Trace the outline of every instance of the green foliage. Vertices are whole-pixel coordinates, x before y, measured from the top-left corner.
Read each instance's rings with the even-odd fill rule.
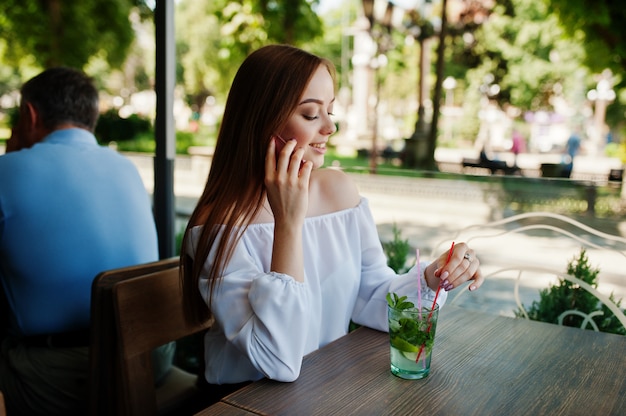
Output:
[[[21,76],[14,65],[6,65],[0,64],[0,96],[19,90],[22,83]],[[5,39],[0,36],[0,62],[2,62],[1,58],[6,54],[6,50],[10,48]],[[0,15],[0,27],[2,19]]]
[[[11,46],[3,53],[7,63],[16,67],[24,63],[25,57],[29,57],[40,69],[60,65],[82,68],[86,65],[91,57],[98,55],[103,56],[112,67],[120,67],[126,57],[126,53],[134,37],[129,17],[134,0],[47,1],[33,0],[3,0],[0,4],[0,39],[4,39]]]
[[[147,132],[137,136],[131,140],[119,142],[115,142],[117,150],[123,152],[153,153],[154,154],[156,150],[156,144],[155,137],[153,132]]]
[[[101,144],[115,143],[119,151],[154,153],[156,149],[156,145],[153,128],[150,119],[134,114],[127,118],[121,118],[116,110],[109,110],[100,116],[95,133],[98,140]],[[187,151],[190,146],[206,144],[199,140],[200,133],[195,133],[184,131],[176,131],[176,154],[187,154]]]
[[[623,164],[626,164],[626,141],[622,141],[621,143],[615,143],[615,142],[607,144],[605,148],[605,152],[606,156],[619,158]]]
[[[275,42],[295,45],[300,44],[305,41],[309,41],[320,35],[322,31],[322,23],[318,15],[313,12],[312,6],[318,3],[318,0],[292,0],[290,1],[275,2],[259,1],[249,1],[252,6],[252,10],[257,12],[263,18],[264,28],[268,38]]]
[[[418,352],[423,345],[426,351],[430,351],[434,342],[434,330],[431,331],[431,324],[427,325],[425,321],[421,322],[412,318],[402,316],[402,313],[397,313],[395,317],[390,319],[389,324],[390,341],[392,346],[400,351],[411,352]],[[406,301],[407,296],[400,297],[395,293],[388,293],[386,297],[389,306],[394,309],[401,310],[414,310],[415,306],[412,302]]]
[[[409,318],[401,318],[396,327],[392,327],[390,322],[389,334],[390,332],[390,342],[392,346],[400,351],[409,352],[418,352],[422,345],[427,353],[431,350],[434,343],[434,331],[427,331],[420,322]]]
[[[408,239],[402,239],[400,230],[394,222],[393,229],[393,233],[394,237],[392,241],[382,243],[384,251],[388,259],[388,265],[397,273],[402,273],[406,271],[406,264],[410,246]]]
[[[175,253],[177,256],[180,255],[180,249],[181,249],[184,236],[186,228],[186,226],[182,226],[175,236]]]
[[[626,33],[623,29],[626,18],[626,9],[623,2],[611,0],[596,0],[591,3],[587,0],[544,0],[549,6],[551,11],[559,18],[570,37],[575,38],[583,36],[583,42],[586,52],[585,63],[592,69],[599,72],[606,68],[612,68],[615,73],[622,73],[626,68]],[[593,5],[593,12],[590,12],[590,5]]]
[[[477,66],[468,73],[469,91],[476,95],[488,74],[493,75],[493,84],[499,85],[501,91],[495,98],[501,105],[510,104],[523,110],[551,110],[554,96],[562,93],[573,102],[581,98],[580,94],[585,94],[586,87],[575,74],[580,70],[584,54],[580,43],[574,39],[567,38],[556,16],[550,13],[545,3],[529,0],[511,0],[509,5],[498,3],[486,23],[475,34],[476,40],[471,53],[480,59],[476,61]]]
[[[157,147],[153,130],[139,134],[131,140],[116,143],[118,151],[132,152],[155,153]],[[197,135],[191,132],[177,131],[176,134],[176,141],[175,145],[177,154],[188,154],[188,150],[189,146],[198,145],[197,140],[196,141]]]
[[[600,331],[626,335],[626,331],[614,314],[591,293],[575,284],[564,279],[559,279],[559,283],[546,289],[540,290],[540,301],[534,301],[529,309],[524,308],[530,319],[545,322],[557,324],[559,315],[568,310],[575,310],[588,314],[601,309],[604,314],[594,319]],[[596,289],[598,285],[597,278],[600,270],[592,267],[589,262],[585,249],[581,248],[579,256],[572,259],[567,267],[567,273],[587,283]],[[580,327],[584,318],[576,315],[569,315],[563,321],[563,326]],[[515,317],[524,317],[522,310],[516,310]],[[621,300],[615,301],[612,294],[610,298],[619,308]]]
[[[8,122],[8,126],[11,128],[16,125],[18,120],[19,114],[19,106],[18,106],[10,108],[6,111]]]
[[[405,296],[400,297],[395,293],[388,293],[386,297],[387,302],[389,306],[395,309],[403,310],[408,309],[414,308],[416,306],[412,302],[405,300],[409,297]]]
[[[271,43],[281,43],[300,44],[313,39],[320,35],[322,30],[321,21],[312,9],[313,0],[294,0],[286,2],[273,2],[249,0],[238,1],[226,0],[180,0],[176,6],[176,34],[180,81],[191,98],[209,93],[221,100],[225,98],[237,68],[248,54],[259,47]]]
[[[188,148],[191,146],[198,145],[197,140],[198,135],[191,132],[185,131],[176,131],[176,154],[188,154]]]
[[[150,120],[135,114],[132,115],[127,118],[123,118],[119,116],[117,110],[111,109],[104,113],[100,116],[95,130],[95,134],[100,143],[108,143],[112,141],[121,142],[132,140],[144,133],[150,132],[152,128]]]
[[[333,62],[337,69],[338,76],[337,83],[338,88],[350,86],[350,78],[351,68],[349,60],[345,58],[345,53],[352,41],[352,36],[348,34],[345,29],[356,15],[360,12],[362,5],[359,3],[350,1],[343,3],[342,7],[333,8],[325,13],[322,18],[321,40],[317,34],[312,36],[300,44],[303,48],[319,56],[323,56]]]

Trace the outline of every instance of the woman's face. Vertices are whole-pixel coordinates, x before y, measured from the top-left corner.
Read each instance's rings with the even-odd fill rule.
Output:
[[[315,169],[323,165],[326,146],[330,136],[336,131],[336,126],[331,118],[335,99],[333,79],[324,65],[320,65],[314,74],[306,88],[295,111],[280,134],[286,140],[296,138],[297,146],[305,149],[303,160],[312,161]]]

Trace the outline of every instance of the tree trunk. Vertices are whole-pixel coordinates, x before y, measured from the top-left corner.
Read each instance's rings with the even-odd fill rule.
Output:
[[[442,0],[442,6],[441,27],[439,35],[439,42],[437,50],[436,78],[433,95],[433,110],[432,121],[430,127],[430,133],[428,139],[428,149],[425,169],[433,170],[437,170],[437,167],[434,155],[437,143],[438,121],[440,112],[442,91],[442,83],[444,75],[444,67],[445,63],[444,59],[445,43],[447,32],[447,0]]]
[[[46,3],[50,21],[50,45],[51,51],[49,58],[45,64],[47,68],[63,65],[60,58],[61,54],[60,48],[62,33],[61,0],[47,0]]]

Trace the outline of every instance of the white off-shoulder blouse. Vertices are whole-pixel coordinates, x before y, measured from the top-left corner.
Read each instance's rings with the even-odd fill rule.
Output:
[[[363,197],[356,207],[324,215],[305,219],[303,231],[305,282],[301,283],[286,275],[270,271],[274,230],[274,223],[253,224],[246,230],[226,268],[212,301],[212,312],[216,322],[205,337],[206,380],[213,384],[227,384],[267,378],[287,382],[295,380],[299,375],[303,356],[346,334],[350,321],[382,331],[388,331],[386,294],[393,291],[399,295],[417,296],[417,268],[413,267],[407,274],[397,275],[388,265],[367,200]],[[200,290],[206,300],[208,292],[207,272],[215,253],[210,253],[199,283]],[[433,301],[436,293],[427,287],[422,274],[426,264],[420,264],[423,294]],[[192,258],[201,230],[201,225],[192,229]],[[447,293],[442,290],[437,300],[440,307],[445,301]]]

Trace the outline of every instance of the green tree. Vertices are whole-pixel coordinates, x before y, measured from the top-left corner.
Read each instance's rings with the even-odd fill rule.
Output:
[[[4,50],[4,62],[10,66],[19,67],[29,64],[40,69],[60,65],[83,68],[93,56],[99,56],[105,59],[111,67],[120,67],[126,58],[126,53],[134,35],[129,19],[130,12],[137,0],[101,0],[79,1],[45,0],[3,0],[0,4],[0,39],[8,45]]]
[[[585,0],[543,0],[549,5],[549,11],[555,14],[559,19],[565,31],[571,39],[578,41],[583,47],[585,52],[584,63],[593,73],[598,74],[608,68],[615,74],[623,74],[626,70],[626,32],[624,28],[626,21],[626,8],[622,2],[611,0],[598,0],[591,3]],[[618,76],[613,80],[617,83],[613,87],[618,93],[618,98],[608,107],[606,117],[608,124],[614,126],[624,126],[624,113],[626,109],[625,96],[626,77]]]
[[[478,24],[461,21],[462,25],[451,26],[446,60],[448,64],[445,73],[459,79],[464,91],[464,118],[460,129],[467,140],[473,140],[477,137],[479,125],[477,116],[486,102],[490,100],[518,117],[529,111],[553,111],[554,102],[568,102],[575,107],[584,100],[588,86],[584,84],[588,74],[583,64],[584,52],[580,42],[567,36],[556,16],[551,14],[545,3],[531,0],[507,0],[496,3],[493,9],[480,11],[484,19]]]
[[[321,34],[322,23],[318,15],[313,11],[313,7],[318,6],[319,0],[298,0],[284,1],[258,0],[252,2],[253,10],[262,16],[265,23],[265,28],[269,39],[275,42],[297,45],[301,44],[306,41],[316,38]]]
[[[439,114],[441,105],[443,82],[445,77],[452,76],[456,79],[464,79],[468,69],[478,64],[477,60],[472,58],[473,52],[471,47],[473,43],[467,39],[474,39],[474,33],[482,24],[491,11],[491,5],[478,1],[465,2],[462,10],[456,9],[451,22],[449,15],[448,1],[444,0],[439,4],[435,13],[440,19],[439,31],[437,32],[433,24],[426,16],[422,16],[420,11],[414,10],[407,14],[406,24],[409,31],[420,43],[422,47],[428,48],[427,39],[437,38],[436,46],[430,52],[435,55],[433,68],[426,75],[434,78],[433,82],[423,81],[426,85],[432,84],[431,92],[432,100],[432,117],[429,124],[426,120],[424,107],[421,102],[418,108],[418,114],[412,139],[419,141],[423,140],[424,146],[413,144],[406,150],[414,154],[405,160],[406,165],[410,167],[416,166],[424,169],[435,170],[436,166],[434,155],[439,140]],[[425,54],[429,51],[420,51],[420,55]],[[451,69],[446,68],[452,63]]]
[[[591,2],[587,0],[543,0],[549,8],[549,12],[555,14],[561,22],[563,27],[572,39],[582,39],[586,54],[585,64],[595,72],[600,72],[606,68],[611,68],[615,72],[620,73],[626,71],[626,32],[624,28],[626,21],[626,8],[622,1],[608,0],[595,0]]]
[[[289,43],[298,45],[316,38],[321,34],[322,28],[321,21],[311,8],[318,0],[297,0],[285,2],[246,0],[241,1],[221,0],[182,0],[177,4],[176,21],[177,53],[179,57],[180,82],[185,86],[190,102],[201,104],[208,94],[224,99],[235,72],[242,61],[250,52],[266,44],[273,43]]]
[[[495,98],[502,106],[511,105],[524,111],[551,110],[554,96],[563,93],[579,93],[579,87],[574,83],[580,80],[574,75],[580,70],[584,56],[580,44],[564,36],[564,32],[556,17],[550,14],[545,4],[531,0],[512,0],[509,8],[498,3],[489,19],[476,33],[475,54],[480,57],[480,64],[468,74],[471,84],[470,88],[478,94],[486,74],[493,74],[493,83],[499,84],[500,92]]]
[[[347,33],[350,26],[354,21],[357,11],[357,6],[354,1],[344,1],[341,7],[334,8],[322,16],[320,16],[321,26],[319,30],[319,34],[307,39],[298,42],[298,45],[313,53],[331,60],[336,66],[338,73],[338,86],[349,86],[349,81],[346,80],[351,68],[350,62],[352,47],[352,36]]]

